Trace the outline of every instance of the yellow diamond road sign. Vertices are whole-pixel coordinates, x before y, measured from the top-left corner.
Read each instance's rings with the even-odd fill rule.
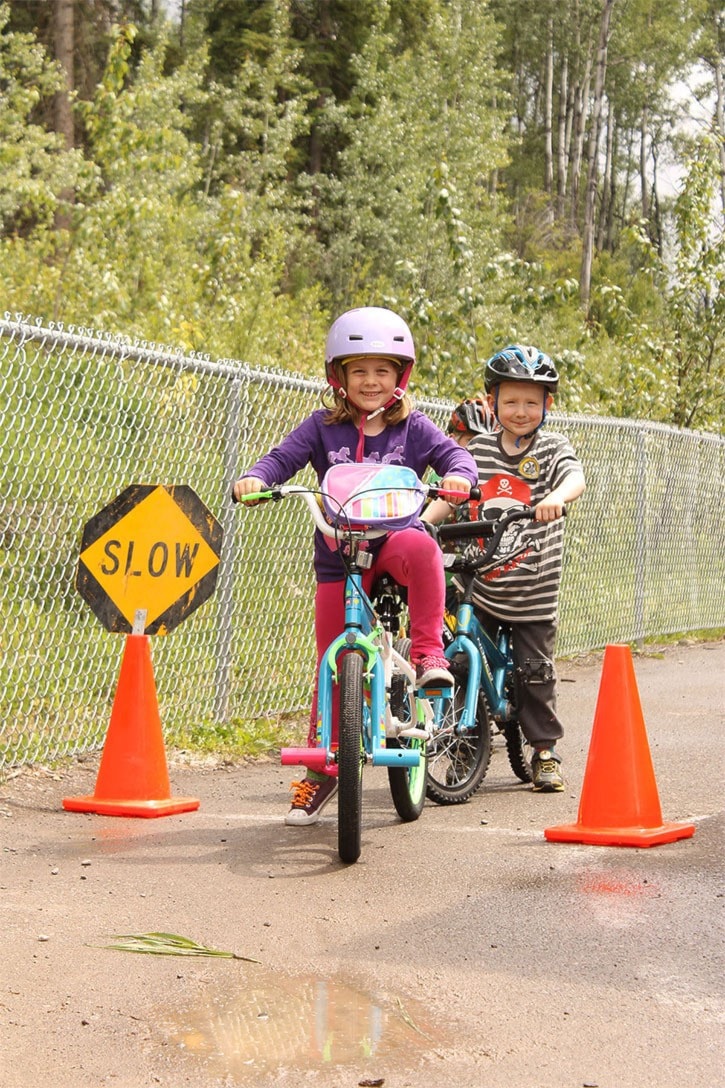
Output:
[[[131,633],[138,612],[145,612],[144,634],[165,634],[181,622],[214,592],[221,552],[222,528],[189,486],[132,485],[85,525],[75,586],[108,631]]]

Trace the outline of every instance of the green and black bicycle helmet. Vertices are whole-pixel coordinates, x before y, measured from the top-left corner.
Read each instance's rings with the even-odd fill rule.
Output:
[[[503,381],[528,381],[543,385],[553,395],[557,390],[559,378],[555,365],[549,356],[534,346],[518,345],[511,345],[494,354],[486,363],[484,381],[486,392],[489,392]]]

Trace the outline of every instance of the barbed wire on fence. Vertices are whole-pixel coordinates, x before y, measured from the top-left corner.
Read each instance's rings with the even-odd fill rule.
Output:
[[[224,536],[217,593],[177,629],[153,642],[160,715],[167,733],[306,712],[311,693],[314,658],[311,548],[299,547],[300,523],[290,503],[239,511],[229,499],[232,480],[319,404],[323,383],[229,359],[217,359],[61,323],[45,323],[29,315],[6,313],[0,323],[0,612],[3,617],[0,638],[0,766],[51,760],[100,747],[106,730],[122,652],[119,637],[104,630],[74,588],[81,536],[85,523],[131,484],[190,485],[223,525]],[[725,626],[725,561],[721,547],[725,442],[721,436],[676,430],[660,423],[552,414],[552,425],[570,437],[587,474],[587,491],[568,518],[558,653],[565,656],[620,642]],[[417,405],[443,427],[453,405],[421,398]]]

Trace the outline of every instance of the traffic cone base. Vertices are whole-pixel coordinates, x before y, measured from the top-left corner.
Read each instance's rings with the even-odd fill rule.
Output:
[[[127,635],[116,694],[94,793],[86,796],[63,798],[62,807],[68,811],[89,812],[107,815],[149,817],[164,816],[197,809],[200,803],[196,798],[171,798],[170,787],[150,651],[150,635]]]
[[[175,798],[167,800],[135,801],[100,799],[94,795],[83,796],[63,799],[62,806],[66,811],[85,812],[111,816],[126,816],[151,818],[198,810],[200,803],[198,798]]]
[[[546,840],[554,842],[569,842],[594,845],[614,845],[636,847],[648,847],[671,842],[693,836],[695,829],[695,824],[666,823],[657,828],[619,827],[585,828],[576,823],[566,825],[560,825],[545,829],[544,833]]]
[[[544,829],[547,841],[646,847],[691,837],[695,830],[694,824],[663,823],[652,762],[629,647],[625,645],[608,645],[605,650],[602,673],[582,791],[577,822]]]

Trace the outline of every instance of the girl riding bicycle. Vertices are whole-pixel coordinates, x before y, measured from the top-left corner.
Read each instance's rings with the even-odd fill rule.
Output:
[[[412,408],[406,389],[415,358],[413,338],[407,325],[397,314],[385,308],[365,307],[347,311],[333,323],[327,337],[325,366],[332,402],[305,419],[279,444],[249,468],[233,486],[235,500],[285,482],[310,463],[320,483],[331,465],[342,462],[369,462],[407,465],[421,478],[430,466],[441,478],[440,488],[460,494],[460,500],[451,495],[451,502],[463,501],[478,478],[475,460],[422,413]],[[385,572],[408,589],[411,653],[420,686],[453,684],[441,644],[445,586],[442,558],[438,545],[419,523],[369,543],[374,562],[363,578],[368,592],[376,577]],[[316,529],[314,543],[314,564],[316,579],[315,626],[318,666],[324,652],[343,627],[345,566],[337,546]],[[285,822],[294,826],[316,823],[323,807],[335,793],[337,778],[309,771],[304,780],[292,783],[293,801]],[[314,688],[308,744],[315,745],[317,692]]]

